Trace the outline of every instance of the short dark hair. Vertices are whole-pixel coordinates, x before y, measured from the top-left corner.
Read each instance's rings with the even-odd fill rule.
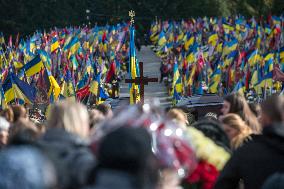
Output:
[[[111,110],[111,106],[107,104],[100,104],[95,108],[104,114],[105,115],[107,115]]]
[[[283,122],[284,106],[284,102],[283,97],[277,95],[273,95],[269,97],[266,100],[261,103],[261,108],[263,113],[267,115],[272,121],[273,122]]]

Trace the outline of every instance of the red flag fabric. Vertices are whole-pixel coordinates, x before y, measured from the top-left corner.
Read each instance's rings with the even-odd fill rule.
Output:
[[[104,43],[107,38],[106,32],[104,32],[102,38],[102,42]]]
[[[80,101],[89,95],[90,93],[89,89],[90,89],[89,85],[88,85],[84,87],[79,90],[76,91],[77,100],[78,98]]]
[[[110,83],[114,78],[116,71],[116,69],[114,61],[113,61],[110,66],[109,70],[106,77],[106,83]]]
[[[246,57],[246,54],[244,50],[243,52],[239,53],[237,64],[237,69],[242,63],[242,59],[243,61],[244,57]]]
[[[10,35],[8,45],[10,47],[12,47],[12,35]]]
[[[251,76],[250,70],[248,68],[246,75],[246,77],[245,86],[248,91],[249,88],[249,83]]]

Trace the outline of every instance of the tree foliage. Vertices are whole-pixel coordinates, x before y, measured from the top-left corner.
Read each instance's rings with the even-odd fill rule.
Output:
[[[7,35],[19,33],[23,35],[30,34],[37,30],[49,29],[55,27],[63,27],[71,25],[81,25],[86,24],[90,21],[93,26],[96,23],[102,24],[119,22],[123,20],[128,20],[128,10],[133,9],[136,13],[136,22],[138,29],[147,30],[150,22],[156,18],[161,19],[173,19],[178,20],[184,18],[203,16],[227,16],[239,14],[247,16],[258,16],[271,14],[280,14],[284,8],[284,0],[175,0],[155,0],[157,1],[148,0],[78,0],[0,0],[0,30]],[[90,9],[90,13],[86,13],[86,9]],[[89,15],[89,21],[85,18]]]

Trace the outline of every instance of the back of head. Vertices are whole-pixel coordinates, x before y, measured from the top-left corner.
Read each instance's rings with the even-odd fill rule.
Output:
[[[18,121],[19,118],[26,118],[27,116],[27,112],[25,108],[23,106],[19,105],[14,105],[10,108],[12,108],[14,115],[14,122]]]
[[[9,132],[10,124],[5,118],[0,116],[0,149],[4,146],[6,146],[8,142]]]
[[[91,128],[96,127],[96,125],[103,121],[105,118],[105,117],[99,110],[93,109],[89,111],[90,129]]]
[[[255,115],[251,110],[245,98],[242,94],[238,93],[232,93],[223,99],[230,103],[230,108],[229,113],[234,113],[239,115],[246,123],[252,130],[255,133],[259,133],[261,132],[261,128]]]
[[[228,95],[223,99],[226,101],[230,103],[230,108],[229,113],[242,113],[244,109],[246,102],[245,97],[239,93],[232,93]]]
[[[259,117],[260,115],[261,109],[259,104],[254,103],[250,103],[248,104],[250,109],[256,117]]]
[[[12,125],[10,129],[9,142],[10,145],[30,144],[35,142],[40,136],[41,133],[39,131],[34,123],[26,119],[22,118],[20,118]]]
[[[263,126],[275,123],[282,123],[284,120],[284,100],[282,96],[273,95],[273,96],[268,97],[261,105],[261,121]],[[264,120],[265,119],[267,120]]]
[[[185,127],[188,122],[186,112],[185,114],[182,110],[175,108],[171,109],[170,109],[167,114],[167,116],[171,119],[176,121],[181,124],[181,126]]]
[[[264,183],[261,189],[283,189],[284,187],[284,174],[278,173],[276,173],[274,174],[267,179]]]
[[[10,126],[10,124],[5,118],[0,116],[0,131],[3,130],[8,131]]]
[[[19,188],[24,189],[52,189],[55,187],[56,181],[55,173],[54,169],[52,165],[40,152],[33,148],[21,146],[22,147],[14,147],[6,149],[0,152],[0,162],[1,160],[0,169],[0,189],[17,189]]]
[[[51,128],[62,128],[69,132],[77,135],[83,138],[84,138],[88,137],[89,131],[89,116],[86,107],[81,104],[76,102],[66,101],[61,101],[51,108],[50,117],[49,115],[48,123],[48,127]]]
[[[111,118],[112,117],[112,113],[111,106],[108,104],[107,104],[101,103],[103,104],[99,104],[96,108],[98,110],[102,113],[103,113],[104,116],[108,118]]]
[[[127,172],[133,174],[138,174],[143,171],[149,160],[149,158],[152,154],[151,149],[151,138],[149,133],[143,128],[121,127],[106,135],[102,140],[99,145],[98,152],[98,159],[99,167]]]
[[[11,123],[14,121],[14,115],[13,111],[11,107],[8,107],[1,112],[1,116],[5,117],[5,119]]]
[[[226,134],[222,128],[219,122],[212,120],[210,120],[204,119],[193,124],[192,126],[201,131],[207,137],[213,140],[215,143],[229,151],[230,147],[229,139],[228,138]]]
[[[231,113],[230,113],[221,117],[221,122],[231,128],[235,129],[238,133],[238,134],[231,139],[231,146],[233,149],[237,149],[239,147],[247,140],[248,140],[249,136],[253,133],[251,128],[248,126],[246,124],[240,117],[239,115]]]
[[[224,124],[228,125],[233,128],[240,132],[247,131],[247,130],[251,131],[251,130],[246,124],[240,117],[239,115],[231,113],[227,114],[221,117],[221,122]]]

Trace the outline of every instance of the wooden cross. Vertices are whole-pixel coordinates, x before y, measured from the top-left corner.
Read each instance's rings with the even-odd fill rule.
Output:
[[[143,105],[144,103],[144,85],[148,85],[148,82],[158,82],[158,78],[152,78],[144,77],[143,72],[143,62],[139,62],[139,69],[140,77],[136,77],[135,79],[125,79],[125,82],[128,83],[133,83],[137,85],[140,85],[140,100]]]

